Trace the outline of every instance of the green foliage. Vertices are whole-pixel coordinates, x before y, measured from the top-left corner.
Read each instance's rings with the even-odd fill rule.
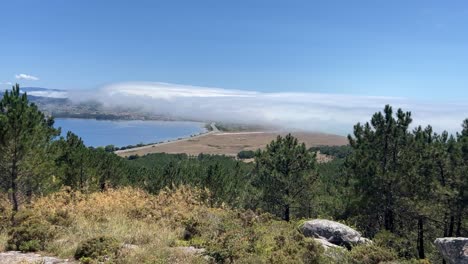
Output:
[[[353,154],[347,160],[347,166],[355,182],[356,191],[360,193],[359,206],[365,210],[360,214],[370,216],[364,223],[379,223],[378,219],[384,219],[383,224],[384,228],[391,231],[395,231],[395,222],[397,218],[398,197],[398,193],[402,190],[405,183],[403,176],[404,174],[403,167],[398,164],[403,164],[405,158],[401,154],[410,141],[410,137],[408,128],[412,120],[409,112],[405,113],[399,109],[395,120],[391,106],[386,106],[383,113],[378,112],[372,117],[371,122],[364,125],[358,123],[354,129],[354,137],[349,136],[350,145],[354,150]],[[366,231],[373,235],[380,229],[380,226],[369,226]]]
[[[107,152],[112,152],[118,149],[119,148],[117,148],[113,145],[108,145],[104,147],[104,150]]]
[[[237,158],[242,159],[251,159],[255,157],[255,151],[251,150],[244,150],[240,151],[237,155]]]
[[[56,211],[53,213],[48,214],[46,220],[51,224],[57,226],[67,227],[72,225],[73,221],[73,220],[68,211],[63,209],[61,209]]]
[[[115,257],[119,250],[120,246],[117,240],[111,237],[102,236],[94,238],[85,241],[79,245],[74,255],[75,259],[80,260],[86,261],[95,260],[102,261],[111,259]]]
[[[311,208],[312,214],[320,218],[331,219],[347,219],[349,216],[349,206],[353,199],[351,195],[351,189],[347,178],[345,175],[344,159],[333,159],[332,161],[324,163],[317,164],[317,170],[319,177],[312,190]]]
[[[349,253],[349,264],[377,264],[385,262],[389,262],[397,260],[397,255],[391,250],[381,247],[374,245],[360,245],[353,248]]]
[[[198,229],[200,232],[195,241],[204,241],[198,245],[207,249],[208,255],[214,258],[217,263],[321,263],[323,247],[310,238],[306,238],[294,228],[295,223],[275,220],[269,214],[257,215],[250,211],[240,212],[236,215],[229,213],[222,215],[218,215],[215,219],[213,215],[207,215],[199,218]]]
[[[417,253],[415,249],[413,244],[408,238],[394,234],[386,230],[382,230],[374,236],[373,242],[379,247],[392,249],[397,255],[400,259],[409,259],[417,257]]]
[[[425,128],[419,127],[410,132],[408,128],[411,123],[411,114],[398,109],[395,117],[391,107],[387,105],[382,113],[377,113],[372,117],[371,122],[364,125],[358,123],[354,129],[354,136],[349,136],[350,144],[353,149],[352,154],[345,160],[346,174],[352,190],[348,207],[349,219],[358,224],[367,236],[373,236],[385,229],[392,234],[382,233],[376,237],[383,244],[395,249],[400,257],[411,258],[416,256],[421,259],[428,257],[438,259],[430,243],[438,236],[459,236],[466,232],[463,221],[468,214],[466,205],[468,181],[466,170],[468,166],[468,120],[464,120],[462,133],[450,137],[446,131],[440,134],[435,133],[430,126]]]
[[[52,127],[54,122],[52,118],[47,118],[40,112],[35,104],[29,102],[26,94],[21,94],[17,83],[10,91],[6,90],[0,102],[0,188],[5,191],[11,193],[12,208],[15,212],[19,209],[21,201],[19,200],[21,194],[25,195],[29,201],[33,193],[42,190],[42,186],[47,186],[52,180],[52,174],[51,170],[54,158],[51,152],[51,140],[59,134],[59,131]]]
[[[10,239],[7,242],[7,250],[19,250],[25,252],[32,252],[42,250],[44,249],[46,244],[53,236],[53,232],[51,227],[49,223],[32,214],[29,210],[23,210],[23,211],[16,213],[13,220],[13,225],[9,232]]]
[[[261,201],[263,208],[280,216],[285,220],[290,221],[291,207],[302,207],[304,201],[308,203],[311,197],[309,191],[317,178],[317,175],[315,171],[316,161],[315,153],[309,152],[306,148],[304,143],[300,144],[296,138],[289,134],[285,137],[278,136],[276,140],[267,145],[266,149],[258,153],[255,159],[255,168],[256,180],[254,184],[261,192]]]
[[[328,146],[324,145],[326,146],[319,146],[311,147],[309,150],[313,152],[318,152],[318,151],[322,154],[332,156],[336,158],[343,159],[347,157],[351,154],[353,150],[349,145],[339,146]]]
[[[251,201],[248,197],[252,190],[250,184],[250,172],[253,166],[229,157],[200,154],[198,157],[190,157],[184,154],[173,154],[155,153],[127,161],[126,164],[128,178],[128,182],[132,185],[142,188],[152,193],[156,193],[166,187],[170,187],[185,184],[210,189],[215,203],[221,203],[223,202],[235,207],[247,206]]]

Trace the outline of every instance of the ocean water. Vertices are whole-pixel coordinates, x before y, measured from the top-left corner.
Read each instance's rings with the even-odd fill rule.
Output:
[[[123,121],[67,118],[57,118],[55,121],[55,127],[62,127],[62,136],[66,136],[67,131],[71,131],[83,139],[84,143],[88,146],[98,147],[99,146],[113,145],[120,147],[130,145],[135,145],[141,143],[146,144],[181,138],[201,133],[206,131],[204,123],[183,121],[138,121],[140,120]]]

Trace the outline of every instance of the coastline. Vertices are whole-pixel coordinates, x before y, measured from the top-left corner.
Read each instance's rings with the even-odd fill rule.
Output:
[[[190,136],[171,140],[167,140],[162,142],[156,143],[152,143],[146,144],[142,146],[138,146],[130,148],[122,149],[114,151],[114,153],[118,155],[120,154],[124,154],[129,152],[133,152],[150,148],[157,146],[159,146],[173,143],[196,139],[202,137],[212,134],[216,134],[220,132],[213,121],[210,125],[211,129],[211,130],[206,129],[206,132],[195,135]]]

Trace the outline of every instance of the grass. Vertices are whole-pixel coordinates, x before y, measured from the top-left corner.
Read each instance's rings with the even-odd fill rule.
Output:
[[[0,231],[0,252],[6,251],[5,250],[5,246],[9,237],[8,236],[7,232],[5,231]]]
[[[134,263],[211,263],[210,259],[222,263],[337,263],[324,256],[322,247],[310,238],[305,238],[297,229],[299,222],[286,222],[276,219],[268,214],[258,214],[252,211],[234,209],[224,206],[211,208],[210,191],[181,186],[172,190],[166,189],[156,195],[152,195],[138,189],[126,188],[86,194],[66,189],[60,192],[34,200],[27,210],[34,217],[46,221],[53,235],[53,239],[48,239],[43,254],[63,258],[73,258],[78,247],[84,242],[97,237],[109,237],[118,242],[120,249],[116,255],[111,256],[110,262],[118,264]],[[196,255],[185,250],[187,246],[206,249],[205,255]],[[2,250],[8,239],[7,231],[0,231],[0,245]],[[377,254],[372,248],[357,256]]]
[[[171,249],[182,232],[182,227],[178,223],[188,215],[193,207],[202,205],[194,200],[196,191],[185,188],[181,188],[176,191],[168,191],[162,192],[156,197],[139,190],[126,188],[100,193],[93,193],[88,195],[68,190],[35,201],[32,207],[33,211],[56,225],[56,234],[53,240],[48,243],[46,250],[54,255],[64,258],[71,258],[79,244],[88,239],[100,236],[111,236],[124,245],[131,245],[131,249],[122,250],[116,262],[121,263],[200,263],[201,257],[180,253]]]
[[[272,263],[271,256],[275,256],[279,259],[296,259],[292,263],[302,263],[303,256],[308,250],[317,258],[322,251],[310,251],[305,247],[311,243],[295,231],[294,224],[273,219],[269,214],[258,215],[251,211],[237,210],[226,207],[210,207],[210,191],[182,186],[171,190],[167,189],[156,195],[151,195],[138,189],[126,188],[86,194],[68,189],[35,200],[27,209],[34,217],[45,220],[52,225],[53,238],[47,241],[43,254],[57,256],[61,258],[72,258],[80,244],[90,239],[102,236],[110,237],[116,240],[122,248],[111,263],[209,263],[208,258],[234,263]],[[185,250],[187,246],[206,249],[207,256],[196,255]],[[0,244],[5,245],[8,238],[7,233],[3,231],[0,235]],[[192,233],[188,238],[183,236],[188,229]]]

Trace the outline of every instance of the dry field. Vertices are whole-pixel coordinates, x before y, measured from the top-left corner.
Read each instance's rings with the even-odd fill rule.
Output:
[[[263,148],[269,143],[276,138],[278,134],[284,135],[287,133],[269,132],[218,132],[212,132],[197,137],[184,139],[171,142],[152,145],[115,152],[119,155],[124,157],[132,155],[143,155],[151,153],[185,153],[189,155],[197,155],[201,153],[208,154],[214,154],[234,156],[242,150],[255,150]],[[348,143],[346,137],[320,133],[298,132],[292,134],[309,147],[320,145],[344,145]]]

